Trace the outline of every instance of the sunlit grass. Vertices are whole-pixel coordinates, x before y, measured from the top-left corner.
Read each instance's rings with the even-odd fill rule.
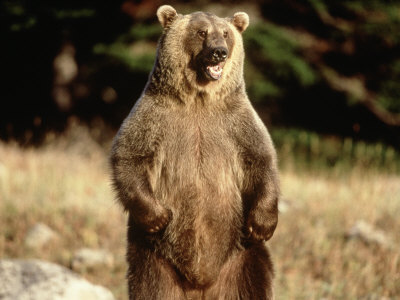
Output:
[[[328,173],[324,176],[283,171],[282,176],[283,197],[288,199],[292,205],[288,212],[281,214],[278,228],[270,244],[277,270],[277,294],[279,299],[381,299],[385,297],[392,299],[400,296],[400,234],[398,230],[400,223],[398,216],[400,212],[400,177],[395,175],[385,175],[381,173],[355,171],[343,177],[332,178]],[[359,220],[364,220],[382,230],[393,243],[393,248],[386,248],[376,245],[366,245],[360,241],[346,240],[346,232]]]
[[[121,299],[125,293],[125,229],[126,218],[122,211],[114,200],[114,196],[110,184],[106,151],[87,140],[82,144],[70,145],[63,141],[37,149],[32,148],[24,149],[14,145],[0,143],[0,257],[5,258],[17,257],[46,259],[69,267],[71,258],[74,251],[83,247],[104,248],[113,252],[115,260],[115,267],[111,270],[106,270],[101,274],[88,273],[84,275],[93,282],[106,285]],[[59,234],[60,238],[50,243],[40,250],[30,249],[24,244],[24,238],[28,229],[38,222],[45,223]],[[83,139],[88,138],[84,130],[82,134]]]
[[[283,164],[281,175],[283,199],[289,203],[288,211],[281,213],[277,231],[269,244],[276,269],[276,299],[387,299],[397,299],[400,295],[400,176],[393,172],[350,166],[346,172],[338,172],[328,166],[318,169],[298,169],[296,164]],[[93,282],[109,287],[118,299],[127,299],[125,280],[126,265],[125,260],[125,243],[126,217],[116,203],[110,184],[107,156],[107,152],[92,141],[84,129],[79,128],[80,135],[76,142],[70,142],[67,136],[40,148],[23,149],[13,144],[0,143],[0,257],[37,258],[49,260],[69,267],[72,254],[75,250],[83,247],[104,248],[112,252],[115,258],[115,266],[100,273],[87,271],[83,275]],[[378,245],[368,245],[360,241],[346,239],[346,232],[359,220],[363,220],[385,232],[394,247],[382,247]],[[40,250],[28,249],[24,243],[24,237],[29,228],[38,222],[43,222],[59,233],[60,237]]]

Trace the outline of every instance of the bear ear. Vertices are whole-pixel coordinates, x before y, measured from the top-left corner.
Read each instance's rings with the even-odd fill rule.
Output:
[[[171,6],[167,5],[162,5],[164,6],[160,6],[157,11],[157,15],[158,19],[161,24],[163,28],[169,27],[171,25],[178,15],[175,9]]]
[[[234,14],[234,15],[231,19],[231,23],[235,26],[240,33],[244,32],[248,26],[249,24],[249,17],[247,13],[243,12],[238,12]]]

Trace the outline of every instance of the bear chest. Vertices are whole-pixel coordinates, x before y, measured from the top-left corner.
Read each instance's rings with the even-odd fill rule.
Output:
[[[175,192],[181,192],[187,189],[193,192],[206,188],[210,191],[216,191],[217,194],[236,193],[241,184],[242,172],[242,165],[234,139],[230,135],[230,128],[225,122],[223,118],[210,116],[201,118],[180,115],[164,126],[163,131],[163,137],[155,157],[155,162],[153,171],[154,179],[154,188],[160,187],[161,191],[171,191],[171,187]]]

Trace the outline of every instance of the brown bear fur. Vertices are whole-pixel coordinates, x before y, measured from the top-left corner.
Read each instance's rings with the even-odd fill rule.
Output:
[[[251,105],[246,94],[243,73],[244,50],[241,34],[248,26],[249,19],[246,13],[236,13],[232,18],[221,18],[208,13],[198,12],[186,15],[177,14],[174,8],[166,5],[159,8],[157,15],[164,31],[159,41],[155,65],[142,95],[122,125],[114,140],[111,157],[114,184],[119,200],[129,214],[127,259],[130,267],[127,275],[130,299],[273,299],[272,283],[273,273],[271,260],[264,242],[272,237],[277,224],[279,188],[276,154],[268,132]]]

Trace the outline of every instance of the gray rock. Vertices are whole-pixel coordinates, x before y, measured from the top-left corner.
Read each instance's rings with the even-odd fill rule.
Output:
[[[114,300],[112,293],[104,287],[92,284],[66,268],[58,265],[43,261],[37,260],[0,260],[0,299],[3,300],[93,300]]]
[[[71,262],[71,266],[73,270],[78,271],[83,271],[88,270],[95,269],[99,267],[103,267],[112,268],[114,264],[114,259],[113,255],[109,252],[103,249],[98,249],[82,248],[77,251],[74,255]]]
[[[291,201],[285,198],[283,198],[279,200],[278,205],[278,209],[280,213],[285,213],[289,211],[292,208],[293,204]]]
[[[391,241],[382,230],[377,229],[368,223],[362,220],[358,220],[350,229],[346,234],[347,238],[360,240],[367,244],[373,244],[378,245],[384,248],[392,248],[392,243]]]
[[[41,248],[46,244],[58,238],[58,234],[46,225],[42,223],[37,223],[28,231],[25,237],[25,245],[29,247],[30,248],[37,249]]]

